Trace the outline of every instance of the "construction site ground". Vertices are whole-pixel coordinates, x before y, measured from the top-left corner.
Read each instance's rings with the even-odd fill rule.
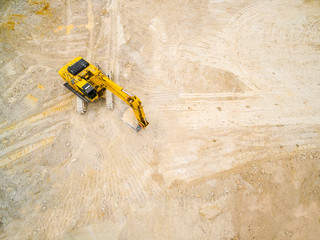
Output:
[[[320,2],[316,0],[134,0],[0,0],[0,239],[125,240],[173,239],[246,240],[318,240],[320,234]],[[132,132],[121,119],[129,106],[113,96],[114,110],[108,110],[104,100],[89,104],[86,115],[76,113],[76,96],[64,88],[58,70],[78,55],[94,64],[98,63],[104,71],[112,73],[115,82],[140,98],[150,125],[139,133]]]

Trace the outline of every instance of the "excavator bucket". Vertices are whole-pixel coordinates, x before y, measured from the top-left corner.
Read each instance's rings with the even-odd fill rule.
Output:
[[[127,109],[123,115],[122,119],[123,123],[124,121],[128,127],[135,132],[139,132],[142,128],[137,122],[137,121],[133,112],[132,109]]]

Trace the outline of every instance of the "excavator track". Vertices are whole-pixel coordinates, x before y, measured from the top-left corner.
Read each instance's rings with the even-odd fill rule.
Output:
[[[81,94],[73,89],[68,83],[64,83],[63,85],[72,92],[76,95],[86,103],[87,103],[91,102],[85,98],[84,95]]]
[[[81,99],[82,98],[77,97],[77,103],[76,108],[77,106],[77,112],[82,115],[86,113],[87,109],[87,104],[89,103],[87,103]]]

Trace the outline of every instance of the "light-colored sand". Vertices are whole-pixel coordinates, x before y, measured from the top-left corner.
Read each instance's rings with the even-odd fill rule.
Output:
[[[262,1],[255,0],[229,1],[128,0],[108,1],[89,0],[25,1],[12,0],[0,2],[0,84],[0,239],[211,239],[215,240],[258,239],[317,239],[320,235],[320,100],[320,1],[300,1],[296,0]],[[150,125],[138,134],[131,131],[121,119],[128,107],[118,99],[114,98],[114,111],[107,110],[104,100],[89,105],[87,113],[81,116],[76,113],[76,97],[65,89],[57,70],[79,54],[93,63],[98,62],[105,72],[111,72],[116,82],[141,99]]]

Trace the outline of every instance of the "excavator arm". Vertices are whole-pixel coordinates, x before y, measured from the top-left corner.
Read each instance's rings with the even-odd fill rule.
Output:
[[[138,131],[142,128],[144,128],[149,124],[145,117],[145,114],[143,110],[143,107],[139,98],[130,94],[127,92],[121,87],[111,80],[100,71],[99,75],[105,83],[106,90],[108,90],[118,97],[131,107],[133,110],[136,118],[140,126],[136,129],[133,130]]]

